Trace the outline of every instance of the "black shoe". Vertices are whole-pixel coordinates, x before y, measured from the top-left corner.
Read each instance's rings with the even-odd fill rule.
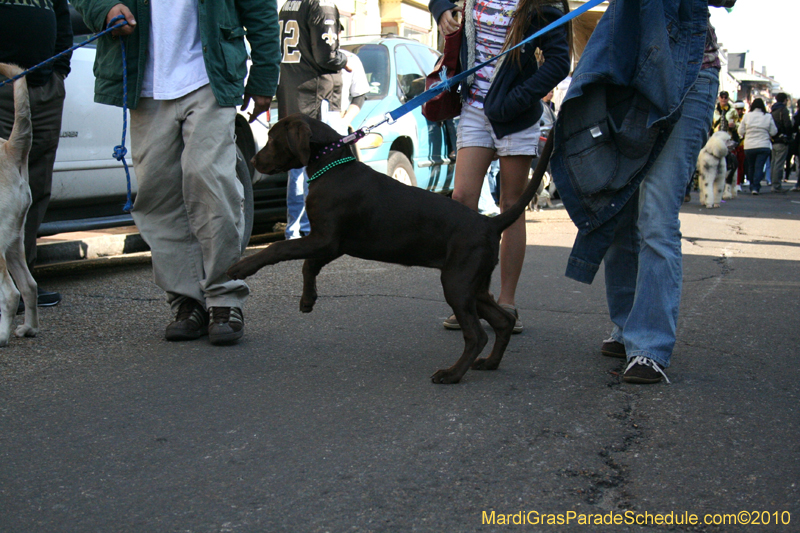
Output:
[[[39,287],[37,297],[37,307],[48,307],[58,305],[62,301],[62,297],[60,293],[56,292],[46,291]]]
[[[57,305],[62,301],[62,297],[60,293],[47,291],[37,287],[37,307],[49,307]],[[24,313],[25,307],[23,300],[20,298],[17,311],[18,315]]]
[[[665,379],[668,384],[670,382],[660,365],[651,359],[641,356],[637,356],[631,360],[623,375],[624,382],[639,384],[653,384],[658,383]]]
[[[234,344],[244,335],[244,322],[242,309],[234,307],[209,307],[210,322],[208,328],[209,342],[214,345]]]
[[[601,354],[608,357],[620,358],[625,359],[626,357],[626,352],[624,344],[618,342],[612,339],[607,339],[609,340],[604,341],[601,348]]]
[[[204,309],[201,303],[191,298],[185,298],[179,307],[175,320],[166,327],[165,334],[166,341],[184,341],[196,339],[208,334],[208,314]]]

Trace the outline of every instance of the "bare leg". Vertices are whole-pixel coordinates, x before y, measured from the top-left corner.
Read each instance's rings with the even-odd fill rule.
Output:
[[[526,230],[525,219],[524,215],[503,232],[500,250],[500,270],[501,288],[497,303],[515,305],[515,294],[525,256],[526,242]],[[508,209],[519,199],[527,184],[527,179],[532,157],[528,156],[509,156],[500,158],[501,186],[500,202],[502,211]]]
[[[478,147],[467,147],[458,151],[454,182],[453,199],[476,211],[484,178],[495,153],[493,149]]]

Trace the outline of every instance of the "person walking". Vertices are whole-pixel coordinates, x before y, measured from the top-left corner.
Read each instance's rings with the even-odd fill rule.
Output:
[[[791,116],[786,104],[788,97],[786,94],[781,92],[776,95],[775,102],[772,106],[770,114],[777,128],[777,133],[772,138],[771,166],[772,186],[773,192],[784,192],[782,185],[784,174],[784,168],[792,139],[793,126]]]
[[[33,138],[32,145],[28,160],[28,179],[32,200],[25,223],[24,236],[25,255],[29,270],[33,273],[37,257],[36,238],[50,201],[53,169],[60,137],[63,107],[66,94],[64,81],[70,72],[70,52],[30,73],[26,76],[29,92]],[[49,2],[21,2],[10,0],[0,0],[0,62],[16,64],[26,70],[70,48],[73,40],[68,0],[53,0]],[[0,88],[0,137],[8,139],[14,123],[14,108],[13,85],[9,83]],[[60,293],[46,290],[38,287],[37,304],[41,307],[57,305],[63,299]],[[20,300],[18,312],[24,311],[24,302]]]
[[[340,112],[337,90],[341,90],[342,84],[340,70],[346,67],[347,58],[339,48],[339,13],[335,3],[324,0],[292,0],[284,3],[279,14],[281,31],[280,35],[282,55],[280,65],[280,82],[278,86],[278,116],[282,119],[294,113],[302,113],[312,118],[323,120],[323,106],[326,112]],[[305,198],[308,193],[307,177],[304,168],[288,170],[287,195],[287,225],[285,231],[285,239],[296,239],[308,234],[310,227],[305,209]]]
[[[791,174],[793,170],[797,170],[797,161],[800,156],[800,133],[799,129],[800,125],[800,100],[796,100],[796,110],[792,118],[792,137],[789,146],[785,167],[784,182],[788,182]]]
[[[734,127],[737,116],[735,109],[730,103],[729,94],[727,91],[721,91],[718,97],[718,101],[714,111],[712,126],[712,130],[715,132],[720,131],[730,131]]]
[[[734,153],[737,161],[737,173],[736,188],[738,192],[743,191],[741,187],[745,176],[745,161],[743,144],[743,140],[738,133],[738,127],[744,117],[745,105],[741,100],[734,103],[734,108],[737,115],[734,128],[731,132],[731,136],[736,142]]]
[[[559,113],[568,120],[557,120],[551,168],[563,202],[579,231],[568,262],[566,276],[590,284],[603,262],[605,266],[606,297],[612,328],[610,338],[602,343],[601,355],[625,359],[624,382],[649,385],[666,379],[665,369],[670,366],[675,344],[682,285],[681,237],[679,215],[685,189],[710,130],[719,81],[720,64],[715,33],[709,22],[709,5],[731,7],[735,0],[664,0],[653,2],[618,0],[612,2],[599,22],[573,74],[573,80]],[[695,37],[705,34],[705,42]]]
[[[777,127],[771,115],[767,113],[764,101],[760,98],[756,98],[751,102],[749,112],[745,114],[738,127],[738,133],[744,142],[745,164],[747,178],[750,184],[751,194],[756,195],[760,193],[761,182],[764,177],[764,168],[771,152],[771,143],[770,138],[778,133]],[[777,175],[782,176],[782,172]]]
[[[568,27],[562,26],[536,39],[528,46],[513,51],[496,65],[492,62],[462,83],[461,93],[464,100],[457,132],[457,154],[453,198],[476,211],[485,175],[494,157],[499,155],[500,175],[500,207],[502,212],[514,204],[526,187],[532,157],[536,155],[540,131],[538,122],[542,114],[542,99],[569,73],[571,40]],[[516,44],[567,13],[570,8],[566,0],[467,0],[463,10],[465,29],[460,52],[461,63],[466,70]],[[517,318],[513,332],[518,333],[523,330],[514,298],[525,255],[526,235],[524,216],[503,232],[500,251],[500,292],[497,302]],[[455,14],[461,10],[448,0],[431,0],[429,7],[443,34],[450,34],[459,27]],[[454,315],[443,322],[446,329],[460,329]],[[536,48],[541,50],[545,60],[541,66],[537,65]]]
[[[166,326],[165,336],[168,341],[192,340],[207,335],[212,345],[237,343],[244,334],[243,305],[250,291],[243,281],[230,279],[225,271],[240,258],[244,223],[242,190],[236,176],[236,149],[234,131],[237,104],[246,109],[252,100],[251,122],[268,109],[279,77],[279,59],[277,7],[274,0],[233,0],[229,2],[201,2],[181,0],[170,2],[71,0],[93,32],[103,29],[119,14],[129,23],[97,41],[95,101],[106,104],[121,106],[123,95],[120,37],[127,40],[128,96],[132,148],[138,191],[131,215],[151,251],[155,283],[165,291],[176,320]],[[247,56],[253,61],[248,73]],[[244,39],[250,43],[249,55]]]

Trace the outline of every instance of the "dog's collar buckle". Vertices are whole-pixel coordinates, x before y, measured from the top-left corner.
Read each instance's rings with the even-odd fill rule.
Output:
[[[353,156],[349,156],[334,161],[330,163],[313,174],[307,181],[308,184],[322,175],[329,170],[337,166],[356,160]]]

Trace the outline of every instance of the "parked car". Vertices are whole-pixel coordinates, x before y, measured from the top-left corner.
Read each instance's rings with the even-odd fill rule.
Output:
[[[409,185],[417,186],[438,193],[452,193],[455,163],[448,155],[454,152],[455,125],[429,121],[421,114],[421,108],[416,108],[393,123],[381,125],[358,143],[362,160],[371,167]],[[371,89],[361,110],[352,123],[353,130],[374,123],[375,117],[382,117],[424,91],[424,79],[433,69],[440,54],[435,50],[414,40],[396,37],[343,40],[342,47],[357,54],[364,66]],[[451,128],[452,140],[448,138],[447,127]]]
[[[95,42],[73,51],[71,64],[72,70],[66,81],[66,97],[63,116],[61,137],[54,167],[51,202],[39,232],[39,236],[74,231],[82,231],[134,224],[130,214],[123,212],[127,191],[126,177],[122,163],[113,158],[114,147],[122,141],[123,114],[121,108],[95,103],[93,65],[96,52]],[[286,218],[286,176],[265,176],[256,171],[248,162],[267,141],[268,126],[261,121],[249,125],[245,114],[240,111],[236,118],[235,129],[237,149],[237,177],[242,184],[245,196],[246,235],[243,244],[247,243],[255,219],[261,224]],[[85,41],[90,32],[77,12],[71,6],[73,27],[76,44]],[[135,171],[130,158],[131,149],[129,132],[126,132],[127,163],[130,169],[132,193],[136,193]]]

